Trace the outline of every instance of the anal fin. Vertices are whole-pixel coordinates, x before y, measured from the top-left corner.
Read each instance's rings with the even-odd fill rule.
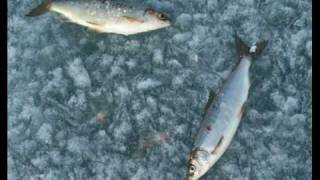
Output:
[[[97,28],[95,28],[89,27],[88,29],[93,32],[100,33],[104,33],[104,32]]]
[[[223,135],[219,140],[213,151],[212,150],[211,154],[217,154],[219,152],[219,148],[221,147],[224,137]]]

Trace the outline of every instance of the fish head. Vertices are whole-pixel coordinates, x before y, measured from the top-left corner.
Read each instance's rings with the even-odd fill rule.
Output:
[[[196,148],[194,149],[193,149],[189,159],[188,170],[187,174],[188,180],[197,180],[205,174],[209,169],[211,167],[209,161],[210,155],[206,150],[198,149],[200,148]]]
[[[165,14],[150,8],[146,8],[144,12],[144,23],[149,26],[153,28],[151,29],[158,29],[167,27],[171,25],[171,22],[167,15],[165,15]]]

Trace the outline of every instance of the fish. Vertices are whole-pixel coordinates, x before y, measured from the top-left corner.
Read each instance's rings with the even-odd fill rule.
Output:
[[[52,11],[62,15],[64,17],[70,22],[84,26],[95,32],[102,33],[106,33],[121,34],[127,36],[169,27],[171,24],[169,17],[163,13],[152,8],[139,6],[134,6],[121,3],[110,0],[45,0],[39,5],[30,11],[26,16],[31,17],[39,16],[47,12]]]
[[[234,35],[236,48],[238,53],[239,62],[227,78],[218,93],[210,91],[209,96],[202,119],[199,130],[195,136],[193,145],[188,162],[187,179],[190,180],[196,180],[202,177],[218,160],[224,153],[230,144],[235,134],[243,115],[248,97],[250,85],[249,73],[251,64],[258,58],[269,42],[265,40],[258,41],[254,46],[249,47],[241,40],[236,32]]]

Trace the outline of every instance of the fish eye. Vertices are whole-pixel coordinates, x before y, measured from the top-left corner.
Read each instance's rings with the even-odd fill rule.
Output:
[[[194,173],[196,169],[194,165],[191,165],[189,170],[191,171],[189,172],[193,174]]]
[[[164,21],[169,19],[163,14],[162,13],[158,13],[158,17],[160,20],[164,20]]]

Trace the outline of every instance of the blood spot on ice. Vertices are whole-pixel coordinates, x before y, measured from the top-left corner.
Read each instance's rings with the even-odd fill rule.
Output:
[[[207,130],[210,131],[212,131],[212,127],[211,126],[207,126]]]

